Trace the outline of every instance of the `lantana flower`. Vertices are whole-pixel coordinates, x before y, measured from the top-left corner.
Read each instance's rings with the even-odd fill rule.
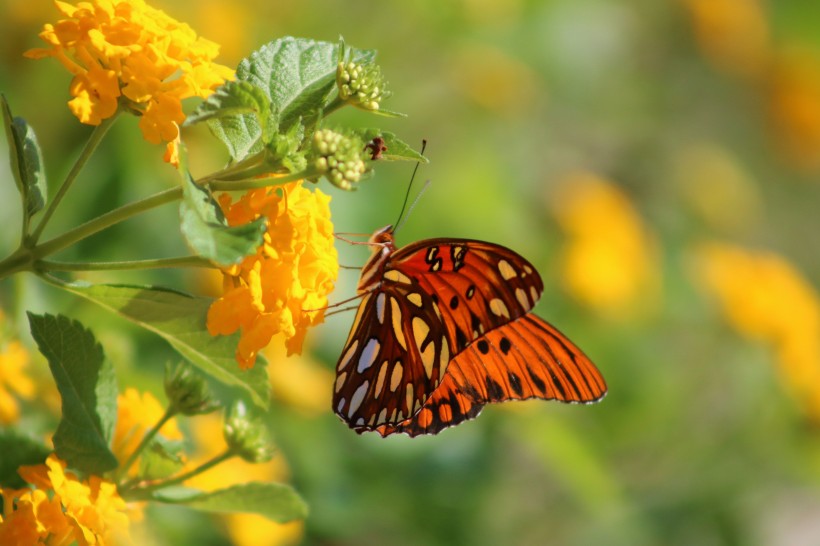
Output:
[[[218,45],[197,35],[188,25],[177,21],[160,10],[149,6],[142,0],[93,0],[74,4],[55,0],[55,6],[65,18],[54,24],[46,24],[39,36],[48,46],[27,51],[25,56],[35,59],[54,57],[74,76],[69,88],[72,98],[68,103],[71,111],[82,123],[96,125],[115,114],[121,101],[129,100],[129,109],[142,115],[139,125],[145,139],[153,144],[168,143],[167,157],[172,156],[179,132],[179,125],[185,119],[180,100],[191,97],[207,98],[224,81],[233,77],[233,70],[212,61],[220,51]]]
[[[0,544],[8,545],[39,544],[68,544],[75,543],[81,546],[105,544],[115,544],[128,536],[129,520],[126,503],[119,495],[115,485],[97,476],[92,476],[87,480],[81,480],[74,474],[66,471],[66,464],[53,454],[47,458],[45,464],[21,467],[18,474],[33,487],[16,490],[0,489],[3,499],[3,515],[0,521]]]
[[[333,288],[338,274],[338,256],[335,248],[329,204],[330,197],[318,190],[311,191],[298,182],[249,191],[233,204],[228,194],[220,196],[220,203],[230,226],[245,224],[264,215],[268,220],[267,231],[264,236],[264,243],[257,251],[239,264],[223,270],[223,296],[213,303],[208,312],[207,325],[210,335],[229,335],[240,330],[241,335],[236,354],[237,362],[244,368],[253,367],[258,351],[267,346],[274,334],[283,333],[288,354],[300,353],[307,328],[322,322],[328,295]]]

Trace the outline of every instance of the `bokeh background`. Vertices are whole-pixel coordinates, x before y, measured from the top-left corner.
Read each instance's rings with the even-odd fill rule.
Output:
[[[292,35],[334,41],[341,35],[353,46],[376,50],[394,95],[385,106],[409,114],[407,119],[372,118],[359,111],[339,113],[338,122],[383,127],[415,145],[427,138],[429,163],[418,176],[433,182],[397,235],[399,244],[442,235],[485,239],[514,248],[535,263],[546,283],[545,295],[536,310],[583,347],[605,374],[611,391],[599,405],[577,407],[536,401],[488,407],[478,419],[429,438],[357,436],[329,410],[333,368],[354,315],[339,313],[309,335],[309,350],[300,358],[285,359],[274,347],[269,353],[275,402],[271,420],[280,453],[272,464],[252,471],[237,467],[229,475],[289,480],[309,502],[312,512],[306,522],[279,526],[251,518],[217,518],[169,508],[150,511],[137,543],[260,546],[285,544],[504,545],[820,545],[820,17],[820,3],[792,0],[632,0],[471,0],[400,2],[155,0],[155,4],[223,46],[220,62],[234,67],[247,53],[277,36]],[[63,176],[89,133],[66,109],[68,76],[55,62],[25,60],[21,52],[37,45],[36,33],[57,14],[45,0],[4,0],[0,31],[0,90],[38,132],[52,184]],[[132,119],[122,119],[70,195],[70,203],[50,228],[55,233],[105,210],[174,184],[174,171],[161,163],[162,150],[142,141]],[[126,383],[162,396],[161,368],[174,355],[165,344],[86,303],[66,297],[24,276],[0,284],[0,297],[10,325],[26,310],[62,312],[91,325]],[[386,163],[353,194],[322,185],[331,196],[336,230],[367,233],[396,220],[412,166]],[[121,259],[176,255],[184,250],[175,230],[177,212],[171,207],[111,230],[60,256],[65,259]],[[186,272],[86,275],[90,280],[160,283],[203,294],[214,289],[214,280]],[[217,168],[224,154],[206,132],[186,133],[196,172]],[[16,199],[3,156],[0,215],[15,227]],[[338,243],[342,264],[361,265],[368,251]],[[354,294],[356,271],[344,271],[334,296],[338,301]],[[18,233],[0,229],[1,252],[11,252]],[[46,385],[46,365],[34,359],[30,373]],[[184,426],[206,436],[216,426],[199,420]]]

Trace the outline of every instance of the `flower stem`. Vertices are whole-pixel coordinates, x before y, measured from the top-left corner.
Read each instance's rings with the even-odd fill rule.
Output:
[[[166,410],[164,414],[157,423],[142,439],[140,443],[124,464],[118,469],[116,475],[118,480],[122,477],[126,476],[128,471],[138,458],[141,453],[164,425],[168,421],[175,415],[176,409],[171,406]]]
[[[110,211],[38,246],[31,252],[36,260],[54,253],[94,234],[140,213],[181,198],[182,194],[182,187],[175,187],[160,192],[151,196]]]
[[[33,247],[37,242],[41,236],[43,231],[65,195],[68,191],[76,178],[99,145],[106,133],[118,118],[119,110],[112,117],[104,119],[93,131],[85,147],[79,156],[52,200],[45,211],[39,223],[30,237],[25,238],[26,246]]]
[[[191,478],[206,471],[231,458],[237,455],[233,449],[227,449],[227,450],[193,469],[168,480],[163,481],[146,486],[132,489],[130,492],[121,492],[124,499],[131,501],[147,499],[155,491],[182,483]]]
[[[183,267],[213,267],[211,262],[198,256],[191,255],[178,257],[127,261],[105,262],[64,262],[41,260],[35,263],[35,267],[40,270],[57,271],[94,271],[117,270],[136,270]]]

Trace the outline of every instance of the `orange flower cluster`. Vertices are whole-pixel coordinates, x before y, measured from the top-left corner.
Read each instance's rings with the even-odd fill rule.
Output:
[[[233,203],[229,195],[223,195],[219,200],[230,225],[242,225],[265,215],[268,223],[263,246],[241,263],[224,270],[224,294],[210,308],[206,324],[211,335],[227,335],[242,330],[236,356],[241,368],[253,367],[258,352],[270,342],[272,336],[281,332],[286,340],[287,354],[300,353],[307,328],[322,322],[328,295],[333,288],[338,274],[338,256],[335,248],[329,204],[330,198],[319,190],[311,191],[303,187],[301,181],[286,185],[252,190]]]
[[[11,546],[29,546],[39,544],[77,544],[81,546],[115,544],[128,536],[129,519],[125,512],[126,504],[119,495],[114,484],[92,475],[88,481],[80,480],[73,474],[66,471],[66,464],[53,454],[48,457],[45,464],[20,467],[19,474],[34,487],[17,490],[1,489],[3,501],[3,513],[0,519],[0,544]]]
[[[75,5],[55,0],[56,7],[65,18],[54,24],[46,24],[39,36],[49,47],[29,50],[25,56],[36,59],[54,56],[74,77],[70,85],[69,108],[82,123],[96,125],[115,114],[123,97],[129,101],[128,109],[138,111],[141,116],[139,125],[146,140],[154,144],[169,142],[167,157],[175,151],[174,141],[179,137],[179,125],[185,118],[181,105],[181,99],[192,97],[208,97],[214,89],[234,76],[231,69],[213,62],[219,51],[219,45],[200,37],[188,26],[149,6],[142,0],[93,0]]]

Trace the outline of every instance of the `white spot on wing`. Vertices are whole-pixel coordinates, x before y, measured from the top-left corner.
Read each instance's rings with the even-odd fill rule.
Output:
[[[380,343],[375,337],[368,340],[361,354],[358,362],[357,371],[361,373],[368,369],[375,361],[380,348]]]
[[[348,411],[348,418],[352,418],[352,416],[360,407],[369,386],[369,381],[365,381],[363,384],[358,387],[351,398],[350,405]]]
[[[385,299],[386,297],[384,292],[380,292],[376,297],[376,303],[377,319],[380,324],[384,324],[385,304]]]

